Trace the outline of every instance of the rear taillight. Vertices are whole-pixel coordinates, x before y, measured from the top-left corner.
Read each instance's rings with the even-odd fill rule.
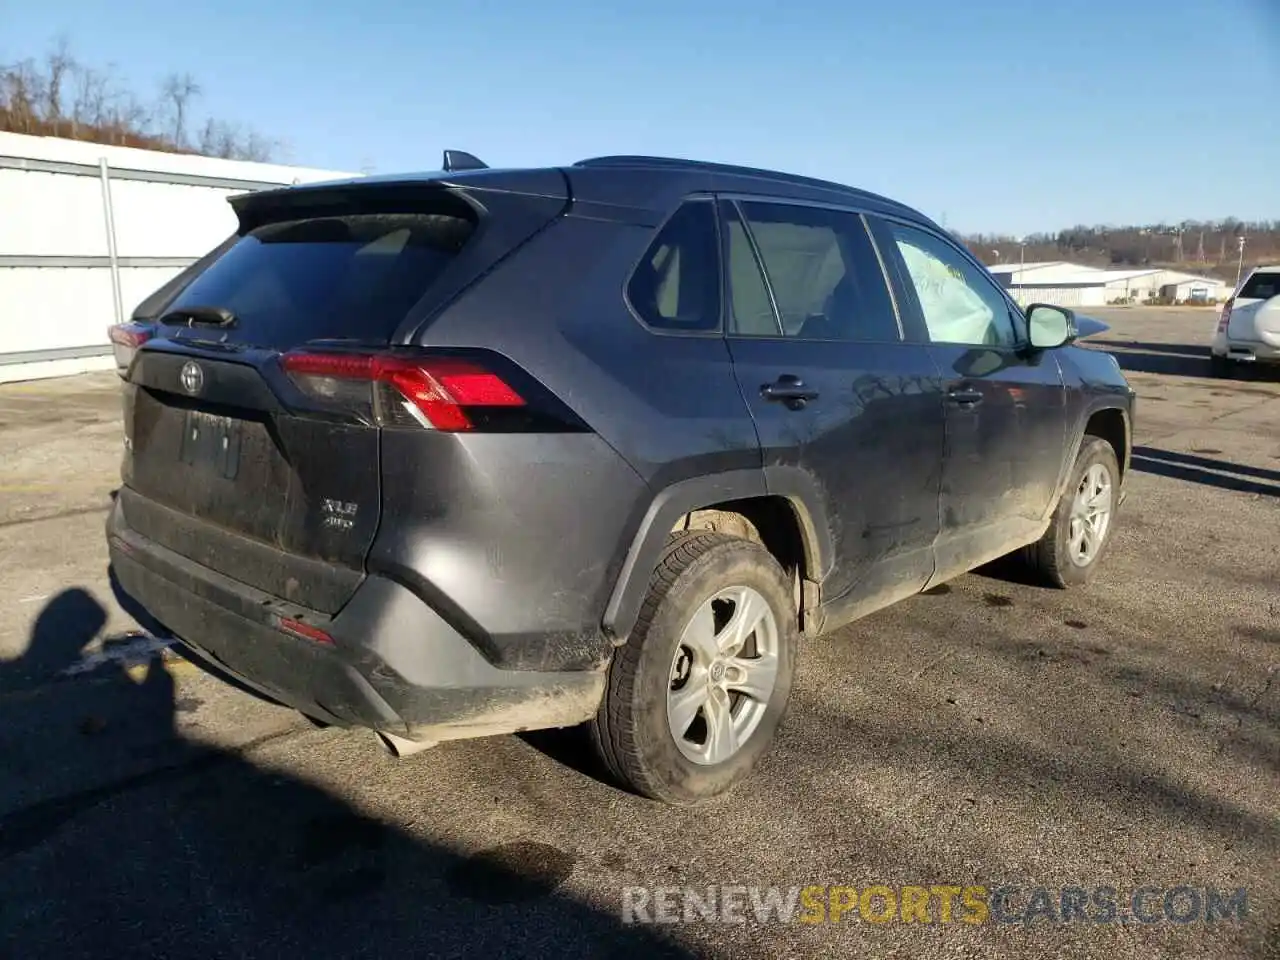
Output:
[[[332,646],[334,642],[332,636],[322,629],[305,623],[297,619],[279,616],[275,618],[278,629],[295,637],[324,645]]]
[[[1234,301],[1234,298],[1229,298],[1224,304],[1217,328],[1217,332],[1221,333],[1226,331],[1228,327]]]
[[[122,376],[126,374],[140,346],[153,337],[155,332],[147,325],[131,322],[112,325],[108,329],[108,336],[112,344],[117,370]]]
[[[477,429],[478,421],[499,410],[515,411],[526,406],[525,398],[499,374],[470,359],[451,357],[424,357],[296,352],[283,355],[280,363],[294,384],[312,399],[354,407],[370,407],[379,426],[417,425],[441,431],[456,432]]]

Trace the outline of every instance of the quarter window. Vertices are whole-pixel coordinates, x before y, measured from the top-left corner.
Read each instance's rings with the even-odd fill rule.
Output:
[[[890,221],[887,226],[895,242],[918,300],[931,342],[981,346],[1013,346],[1016,341],[1008,304],[1001,292],[970,261],[944,241],[930,233]]]
[[[746,224],[733,213],[727,220],[728,263],[734,332],[747,335],[777,334],[798,339],[874,342],[900,340],[897,318],[880,263],[860,214],[843,211],[773,202],[747,201],[740,204]],[[768,286],[761,282],[760,263]]]
[[[714,208],[710,201],[692,201],[684,204],[664,225],[645,254],[628,284],[627,295],[633,309],[649,327],[668,331],[713,331],[719,328],[721,311],[718,242]]]

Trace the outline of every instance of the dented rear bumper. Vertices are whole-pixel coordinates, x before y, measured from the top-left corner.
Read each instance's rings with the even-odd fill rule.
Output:
[[[111,562],[116,581],[126,597],[218,669],[267,696],[319,720],[341,726],[363,726],[415,740],[456,739],[581,723],[595,713],[604,690],[605,664],[586,670],[544,671],[502,669],[493,665],[439,614],[403,585],[379,576],[366,577],[348,603],[333,617],[302,609],[210,569],[149,540],[128,527],[118,504],[106,524]],[[329,640],[308,639],[279,629],[281,618],[305,624]]]

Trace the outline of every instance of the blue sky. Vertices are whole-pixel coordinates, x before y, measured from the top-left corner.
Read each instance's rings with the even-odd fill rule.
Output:
[[[0,0],[0,63],[42,53],[56,35],[65,34],[82,61],[115,65],[131,86],[147,94],[169,71],[187,70],[204,86],[198,112],[243,122],[285,142],[290,162],[336,170],[434,169],[445,146],[469,150],[493,165],[556,164],[610,152],[676,155],[770,167],[841,181],[889,194],[963,231],[1024,232],[1087,223],[1120,223],[1219,217],[1280,218],[1280,0],[915,0],[867,3],[862,0],[651,0],[630,4],[583,0],[429,2],[409,0],[159,2]]]

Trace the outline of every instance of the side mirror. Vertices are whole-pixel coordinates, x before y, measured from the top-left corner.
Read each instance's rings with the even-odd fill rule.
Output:
[[[1067,345],[1074,341],[1079,335],[1074,312],[1066,308],[1049,304],[1031,304],[1026,309],[1030,346],[1035,349],[1051,349]]]

